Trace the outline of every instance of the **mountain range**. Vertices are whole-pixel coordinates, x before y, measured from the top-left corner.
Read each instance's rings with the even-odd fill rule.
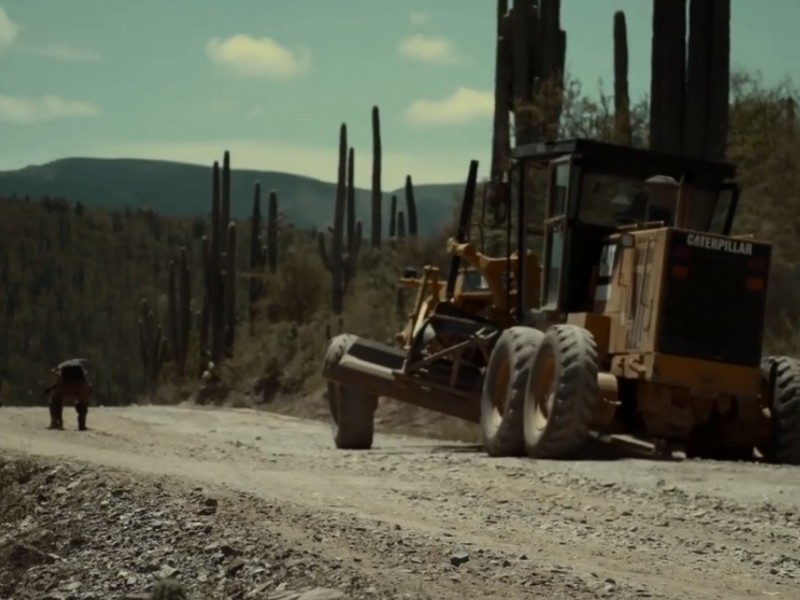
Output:
[[[0,197],[60,197],[92,207],[121,210],[125,207],[149,207],[162,214],[180,216],[199,216],[209,214],[213,169],[199,165],[168,161],[137,159],[65,158],[48,163],[10,171],[0,171]],[[231,172],[231,215],[237,218],[247,218],[252,212],[254,182],[261,182],[263,215],[266,209],[266,196],[272,189],[277,193],[279,209],[297,228],[326,227],[332,222],[336,184],[309,177],[274,171],[239,170],[234,168]],[[463,183],[414,185],[420,235],[430,234],[453,219],[455,202],[463,192]],[[356,188],[357,215],[363,222],[365,233],[371,228],[370,190]],[[386,234],[391,195],[398,195],[398,209],[405,209],[404,189],[384,190],[383,221]]]

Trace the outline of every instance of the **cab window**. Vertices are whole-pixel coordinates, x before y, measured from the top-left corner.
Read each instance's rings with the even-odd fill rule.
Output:
[[[709,232],[721,234],[725,233],[725,227],[729,218],[729,214],[733,208],[734,192],[733,188],[727,188],[720,191],[714,209],[709,226]]]
[[[611,175],[589,172],[584,174],[579,204],[578,219],[583,223],[608,227],[614,227],[645,220],[647,207],[647,195],[643,188],[643,181]]]

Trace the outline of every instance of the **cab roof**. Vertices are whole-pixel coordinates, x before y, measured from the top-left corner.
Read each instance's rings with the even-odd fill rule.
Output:
[[[515,147],[512,151],[512,156],[515,160],[545,163],[564,155],[578,155],[586,168],[623,175],[645,178],[655,175],[667,175],[679,181],[683,178],[688,181],[700,186],[717,186],[724,181],[731,180],[735,177],[737,169],[735,165],[728,163],[694,158],[594,140],[579,138],[573,138],[548,142],[532,143]]]

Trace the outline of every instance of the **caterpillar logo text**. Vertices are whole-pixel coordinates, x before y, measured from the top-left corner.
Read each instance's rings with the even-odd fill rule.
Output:
[[[694,234],[687,235],[687,245],[694,247],[723,252],[748,256],[752,256],[753,252],[753,247],[751,243],[738,240],[719,238]]]

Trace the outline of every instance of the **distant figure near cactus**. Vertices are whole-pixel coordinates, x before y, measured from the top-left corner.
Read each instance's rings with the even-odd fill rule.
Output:
[[[49,429],[63,429],[63,406],[64,400],[72,400],[76,410],[79,430],[86,430],[86,423],[89,400],[92,390],[92,385],[89,380],[85,365],[89,362],[84,359],[73,359],[62,362],[51,370],[57,380],[43,392],[50,394],[49,400],[50,422]]]

